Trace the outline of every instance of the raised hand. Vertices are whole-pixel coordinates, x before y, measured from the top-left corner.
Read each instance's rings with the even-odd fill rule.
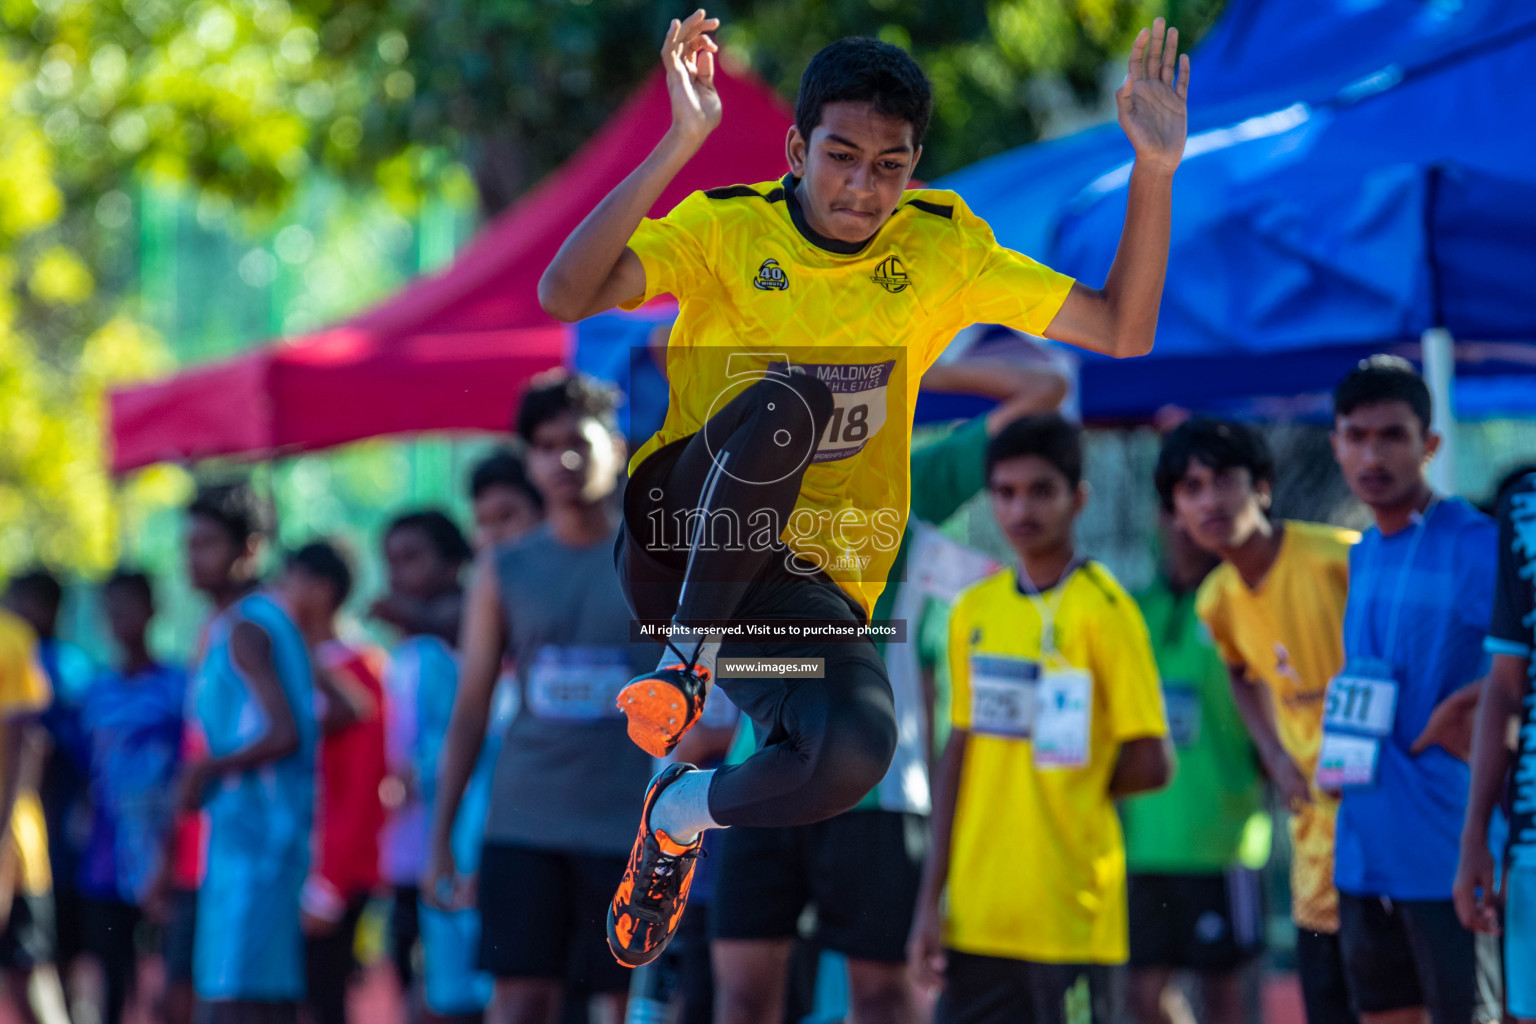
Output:
[[[714,85],[714,54],[718,52],[718,45],[706,34],[719,28],[720,21],[714,18],[707,18],[703,9],[699,9],[683,21],[673,19],[661,51],[673,116],[673,127],[690,138],[700,141],[721,122],[722,111],[720,99]]]
[[[1156,18],[1150,31],[1144,28],[1136,37],[1130,58],[1127,78],[1116,94],[1119,122],[1133,146],[1139,163],[1172,173],[1182,157],[1187,131],[1187,99],[1190,64],[1188,55],[1177,55],[1178,32],[1176,28],[1167,28],[1164,19]]]

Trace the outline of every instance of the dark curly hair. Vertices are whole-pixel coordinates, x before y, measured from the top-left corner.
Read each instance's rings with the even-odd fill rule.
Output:
[[[237,546],[244,547],[252,538],[267,535],[273,515],[267,505],[246,482],[238,481],[204,486],[198,492],[186,509],[187,515],[207,519],[219,525]]]
[[[401,515],[391,522],[385,533],[386,537],[400,531],[412,529],[420,531],[429,541],[442,559],[457,566],[473,559],[473,551],[458,526],[445,514],[438,510],[430,509]]]
[[[1274,463],[1268,444],[1257,430],[1247,425],[1198,416],[1183,423],[1165,438],[1154,471],[1154,482],[1164,509],[1172,513],[1174,489],[1187,473],[1191,462],[1197,462],[1216,472],[1239,467],[1247,469],[1253,486],[1274,481]]]
[[[912,125],[914,147],[921,144],[931,117],[932,91],[929,80],[913,58],[899,47],[872,38],[848,37],[828,45],[813,57],[802,74],[795,111],[795,124],[806,139],[821,122],[824,106],[838,102],[868,102],[879,114],[907,121]]]
[[[516,432],[526,442],[532,442],[533,435],[539,426],[565,413],[574,413],[580,417],[594,417],[610,430],[617,430],[617,411],[620,399],[618,391],[610,385],[587,375],[556,368],[533,378],[521,401],[516,417]]]

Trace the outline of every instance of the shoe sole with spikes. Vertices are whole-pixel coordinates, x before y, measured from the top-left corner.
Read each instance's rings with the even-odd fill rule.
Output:
[[[703,710],[708,676],[679,664],[665,667],[631,681],[618,695],[617,706],[628,720],[627,731],[633,742],[652,756],[660,758],[668,756],[686,731],[695,724]]]

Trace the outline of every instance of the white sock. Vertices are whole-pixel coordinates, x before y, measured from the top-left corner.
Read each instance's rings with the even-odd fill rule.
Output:
[[[673,842],[684,845],[692,844],[703,829],[721,827],[710,815],[708,804],[709,789],[714,774],[714,770],[695,770],[686,773],[662,792],[651,810],[650,823],[652,829],[664,831]]]
[[[674,620],[670,643],[686,656],[697,654],[694,660],[695,665],[706,670],[712,680],[714,676],[716,662],[723,639],[721,632],[693,628],[681,625]],[[658,669],[677,663],[677,654],[670,646],[664,650]]]

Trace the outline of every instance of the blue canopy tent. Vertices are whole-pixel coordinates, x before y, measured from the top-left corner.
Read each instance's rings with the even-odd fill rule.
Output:
[[[1522,221],[1536,220],[1527,184],[1536,167],[1530,133],[1515,139],[1520,102],[1533,92],[1515,71],[1536,44],[1536,6],[1505,0],[1465,0],[1460,5],[1426,0],[1234,0],[1195,51],[1189,153],[1176,182],[1174,252],[1156,351],[1133,362],[1088,358],[1083,369],[1083,413],[1090,419],[1140,419],[1171,403],[1216,410],[1249,409],[1253,399],[1306,395],[1327,387],[1364,354],[1389,348],[1417,358],[1423,330],[1444,325],[1464,338],[1530,340],[1536,305],[1523,305],[1520,289],[1536,250],[1521,247]],[[1131,151],[1118,126],[1109,124],[993,157],[935,183],[959,191],[1005,243],[1090,281],[1103,280],[1119,237]],[[634,429],[660,422],[665,386],[639,347],[668,312],[596,317],[578,329],[576,366],[630,384]],[[1473,350],[1461,345],[1457,406],[1465,417],[1536,405],[1536,387],[1522,388],[1536,352],[1519,345]],[[926,394],[919,402],[918,421],[969,414],[978,404]]]
[[[1150,400],[1216,408],[1252,396],[1292,395],[1326,389],[1359,356],[1386,348],[1419,358],[1421,339],[1446,345],[1444,329],[1457,339],[1526,343],[1536,340],[1536,310],[1526,284],[1536,277],[1536,140],[1522,125],[1536,91],[1527,71],[1536,57],[1536,6],[1504,0],[1473,1],[1432,23],[1435,32],[1403,43],[1406,52],[1321,101],[1298,102],[1241,123],[1194,134],[1175,184],[1176,213],[1169,274],[1155,353],[1132,363],[1094,362],[1084,372],[1085,410],[1098,417],[1144,416]],[[1099,174],[1062,210],[1046,253],[1052,265],[1089,280],[1101,280],[1113,257],[1124,212],[1128,164]],[[1457,412],[1463,419],[1530,411],[1535,403],[1535,347],[1470,345],[1458,357]]]

